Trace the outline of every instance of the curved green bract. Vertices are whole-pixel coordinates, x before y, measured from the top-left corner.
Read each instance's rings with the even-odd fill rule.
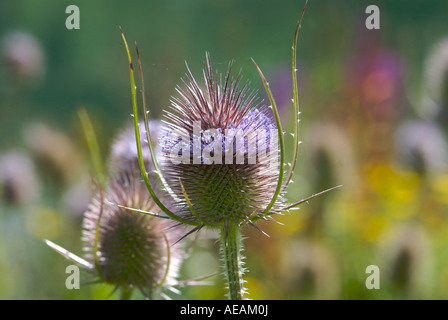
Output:
[[[320,192],[310,196],[292,204],[275,211],[274,213],[284,211],[292,208],[302,203],[310,200],[316,197],[324,194],[328,192],[337,188],[342,187],[342,185],[338,185],[338,186],[333,187]]]
[[[166,246],[167,256],[166,267],[164,275],[159,284],[157,284],[157,287],[161,287],[167,278],[169,273],[170,263],[171,258],[170,251],[170,245],[166,235],[163,232],[163,236]]]
[[[170,217],[161,215],[156,213],[151,212],[139,209],[125,206],[116,204],[116,206],[123,209],[133,212],[140,213],[147,215],[152,216],[159,218],[166,219],[170,219]]]
[[[270,101],[275,118],[278,131],[279,140],[280,144],[280,165],[278,181],[277,186],[271,201],[262,214],[269,212],[274,205],[281,191],[282,187],[284,172],[284,157],[285,159],[284,140],[283,133],[280,119],[274,98],[268,83],[261,70],[253,59],[252,60],[256,67],[262,80],[264,86]]]
[[[307,0],[303,9],[297,25],[293,42],[292,51],[292,73],[293,95],[293,101],[295,118],[294,135],[294,143],[292,161],[285,180],[285,187],[290,183],[293,172],[297,161],[299,140],[298,141],[299,119],[299,103],[297,83],[297,67],[296,62],[297,40],[299,31],[308,1]]]
[[[133,65],[132,60],[127,42],[123,32],[120,27],[121,33],[125,46],[129,61],[130,73],[130,78],[132,98],[133,110],[134,124],[138,156],[138,160],[142,177],[149,192],[151,196],[154,201],[164,213],[174,220],[185,224],[198,225],[195,221],[191,221],[183,219],[177,216],[173,213],[167,208],[163,205],[156,195],[149,181],[147,173],[144,164],[141,145],[138,118],[137,104],[136,97],[136,89],[135,82]]]
[[[43,239],[44,242],[52,249],[56,252],[58,253],[66,259],[78,266],[86,270],[91,271],[94,267],[91,263],[80,257],[76,255],[64,248],[58,245],[47,239]]]
[[[97,220],[95,236],[94,243],[94,265],[98,275],[99,276],[101,280],[105,281],[104,277],[101,274],[99,266],[98,257],[98,244],[99,236],[100,224],[103,212],[104,202],[104,195],[101,186],[95,181],[99,190],[100,194],[100,211],[98,215],[98,220]]]
[[[175,200],[179,200],[170,187],[167,183],[160,170],[158,162],[154,150],[151,136],[149,128],[148,115],[149,112],[147,108],[144,84],[143,71],[142,73],[141,61],[137,45],[136,46],[136,50],[138,62],[139,70],[141,85],[142,99],[143,113],[145,129],[148,147],[150,152],[152,162],[154,166],[155,171],[159,177],[164,187],[167,191]]]

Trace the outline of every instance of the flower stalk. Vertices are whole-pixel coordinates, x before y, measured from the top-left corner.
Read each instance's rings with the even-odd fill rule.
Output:
[[[224,224],[221,229],[220,238],[221,254],[224,265],[226,278],[229,292],[228,293],[230,300],[243,300],[245,293],[243,275],[245,271],[242,252],[243,251],[241,234],[239,226],[233,222],[229,222]]]

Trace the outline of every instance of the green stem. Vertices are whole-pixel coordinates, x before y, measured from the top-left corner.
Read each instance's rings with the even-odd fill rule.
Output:
[[[239,226],[232,222],[227,223],[229,224],[224,224],[221,230],[221,252],[225,270],[226,279],[228,284],[229,294],[229,300],[240,300],[244,299],[244,291],[245,293],[243,276],[244,270],[243,264],[242,247],[241,235]]]

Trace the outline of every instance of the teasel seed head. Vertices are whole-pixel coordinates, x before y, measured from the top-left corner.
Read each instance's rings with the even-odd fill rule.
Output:
[[[167,183],[181,201],[177,205],[176,214],[186,220],[213,226],[221,226],[226,220],[239,224],[255,214],[261,214],[269,204],[276,189],[279,173],[277,162],[278,154],[274,135],[278,132],[271,110],[258,101],[256,92],[250,90],[248,81],[241,85],[241,74],[235,78],[231,77],[231,63],[224,78],[213,71],[210,57],[207,53],[203,74],[205,81],[205,91],[201,88],[190,71],[186,74],[187,80],[182,80],[185,88],[178,86],[177,91],[180,96],[172,99],[170,110],[165,113],[166,132],[161,141],[164,158],[161,167]],[[274,154],[271,160],[276,162],[274,168],[261,158],[267,154]],[[187,204],[188,199],[194,208],[194,214]],[[277,202],[281,203],[281,196]],[[259,147],[263,144],[265,149]]]
[[[169,228],[173,225],[167,220],[130,211],[124,207],[138,208],[148,212],[157,212],[158,208],[151,199],[146,188],[135,171],[132,175],[125,174],[109,180],[103,203],[99,194],[93,199],[84,217],[82,238],[84,245],[85,257],[92,265],[96,264],[97,272],[101,280],[125,289],[138,289],[145,295],[161,286],[168,287],[174,285],[183,256],[181,246],[172,246],[175,242],[181,236],[177,228]],[[95,250],[97,255],[97,261],[95,261]]]

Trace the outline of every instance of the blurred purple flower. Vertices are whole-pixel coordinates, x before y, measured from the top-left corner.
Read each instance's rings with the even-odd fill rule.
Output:
[[[401,56],[396,52],[380,46],[375,40],[368,40],[363,39],[359,49],[348,64],[349,79],[349,83],[356,88],[355,92],[359,95],[360,103],[372,117],[375,120],[383,120],[397,117],[400,110],[398,103],[403,85],[403,64]]]

